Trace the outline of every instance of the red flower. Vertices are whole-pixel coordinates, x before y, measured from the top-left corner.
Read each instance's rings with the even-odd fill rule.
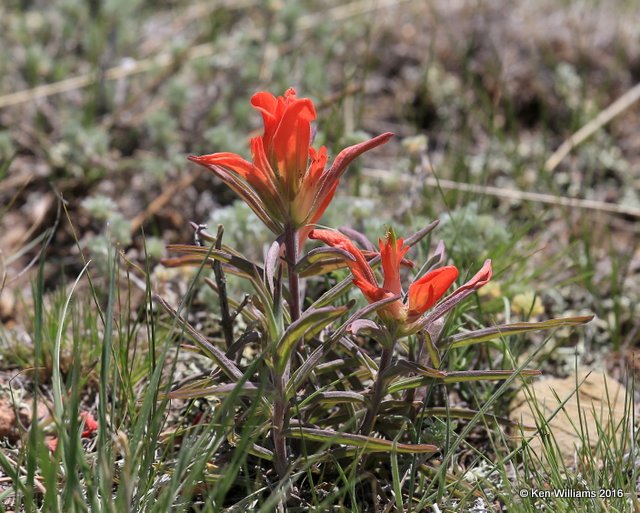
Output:
[[[345,236],[337,232],[327,230],[313,229],[310,234],[310,238],[320,240],[331,246],[339,248],[354,256],[355,261],[348,260],[347,262],[354,276],[354,284],[359,287],[370,303],[402,294],[402,288],[400,278],[400,266],[404,256],[410,248],[404,244],[403,239],[398,239],[392,229],[388,231],[385,240],[380,239],[379,243],[384,279],[383,286],[379,287],[373,271],[360,250]],[[444,294],[458,276],[458,269],[454,266],[446,266],[432,271],[412,283],[408,291],[408,304],[399,299],[383,307],[378,313],[383,320],[392,322],[413,323],[427,310],[433,306]]]
[[[388,141],[392,134],[386,133],[364,142],[342,150],[328,169],[326,147],[321,147],[318,151],[311,147],[311,122],[317,118],[313,102],[307,98],[297,98],[294,88],[290,88],[284,95],[276,98],[269,92],[258,92],[251,99],[252,106],[261,112],[264,124],[264,135],[251,139],[252,163],[233,153],[217,153],[200,156],[190,156],[189,159],[209,169],[241,197],[274,233],[281,234],[287,223],[297,229],[318,221],[331,201],[342,175],[351,161],[364,152]],[[303,231],[303,240],[308,230]]]
[[[84,421],[84,428],[81,434],[82,438],[89,438],[93,433],[97,431],[99,425],[91,413],[84,411],[79,413],[79,417]],[[47,440],[46,444],[51,452],[55,452],[57,448],[58,444],[58,437],[52,437]]]
[[[84,421],[84,429],[82,433],[82,437],[90,437],[98,429],[99,425],[91,413],[87,412],[81,412],[80,416]]]
[[[48,448],[52,453],[56,451],[58,444],[58,438],[56,437],[51,437],[53,438],[49,438],[46,442]]]

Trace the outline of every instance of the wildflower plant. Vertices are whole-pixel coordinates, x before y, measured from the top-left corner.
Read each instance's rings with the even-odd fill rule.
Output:
[[[273,242],[262,263],[252,261],[223,243],[223,226],[213,235],[194,223],[199,243],[171,245],[167,249],[181,255],[163,260],[166,266],[196,265],[213,267],[215,279],[206,281],[220,295],[221,325],[225,346],[211,342],[160,298],[156,300],[176,318],[197,350],[211,359],[215,370],[207,380],[174,389],[168,396],[184,399],[235,394],[247,398],[246,409],[261,418],[251,453],[285,481],[303,468],[302,462],[311,457],[315,463],[334,463],[343,458],[361,468],[372,464],[372,458],[353,458],[354,454],[378,453],[423,455],[423,462],[442,448],[421,442],[423,437],[397,424],[398,417],[411,424],[428,413],[427,402],[415,400],[435,385],[480,380],[502,380],[539,375],[536,369],[469,370],[447,371],[445,351],[532,331],[586,323],[591,317],[573,317],[546,321],[493,326],[450,335],[444,328],[446,318],[459,304],[491,280],[493,272],[490,259],[464,284],[457,280],[468,273],[449,263],[443,245],[439,243],[431,260],[417,265],[408,258],[411,248],[435,230],[436,222],[403,239],[389,227],[377,247],[352,228],[321,228],[316,224],[330,205],[341,178],[354,158],[387,142],[393,136],[389,132],[342,150],[329,166],[326,148],[312,147],[316,111],[310,99],[298,97],[292,88],[280,97],[260,91],[250,101],[263,117],[264,133],[251,140],[251,161],[233,153],[221,152],[188,158],[208,169],[243,199],[273,234]],[[306,282],[339,269],[348,269],[352,275],[327,287],[319,297],[308,297]],[[231,272],[247,281],[247,295],[243,301],[227,296],[224,275]],[[367,304],[360,309],[342,299],[353,285],[361,291]],[[246,346],[259,347],[254,359],[240,358]],[[402,284],[405,270],[416,272],[406,289]],[[469,418],[469,410],[449,410],[448,415]],[[241,315],[246,322],[244,332],[239,333],[235,321]],[[321,241],[323,245],[307,251],[310,241]],[[329,447],[329,451],[310,452],[313,447]],[[265,393],[260,385],[265,374],[268,380]]]

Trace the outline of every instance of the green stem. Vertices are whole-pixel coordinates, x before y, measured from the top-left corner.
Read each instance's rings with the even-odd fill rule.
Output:
[[[375,424],[376,418],[385,390],[385,381],[383,376],[386,370],[389,366],[391,362],[393,354],[393,346],[388,347],[384,347],[382,352],[381,359],[371,395],[371,400],[363,423],[360,429],[360,433],[365,436],[368,436],[372,431]]]

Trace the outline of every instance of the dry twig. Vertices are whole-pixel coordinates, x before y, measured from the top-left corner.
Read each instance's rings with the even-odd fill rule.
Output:
[[[549,194],[490,186],[484,186],[447,180],[429,176],[424,181],[424,185],[430,187],[467,192],[519,201],[528,201],[547,204],[626,215],[640,218],[640,208],[628,207],[622,205],[600,201],[560,196]],[[362,172],[367,176],[375,178],[389,179],[391,174],[388,170],[365,168]],[[409,177],[399,178],[408,183],[414,181]],[[398,177],[394,176],[394,180],[398,180]]]
[[[549,157],[545,164],[545,170],[549,172],[553,171],[557,166],[572,150],[591,136],[599,129],[608,123],[617,116],[633,105],[636,101],[640,100],[640,83],[624,94],[608,107],[600,112],[597,116],[561,144],[559,148]]]

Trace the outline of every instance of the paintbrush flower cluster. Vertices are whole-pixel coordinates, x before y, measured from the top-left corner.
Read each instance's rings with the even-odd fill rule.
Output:
[[[232,394],[268,398],[256,407],[270,425],[270,437],[255,445],[252,454],[271,462],[280,478],[289,474],[300,450],[300,438],[307,444],[325,443],[372,452],[434,453],[439,449],[431,444],[394,442],[371,433],[394,438],[401,436],[393,421],[400,414],[411,420],[423,415],[426,403],[414,401],[416,390],[439,384],[484,379],[512,379],[516,370],[444,370],[444,352],[517,333],[586,322],[587,318],[574,318],[536,323],[496,326],[449,336],[442,322],[462,301],[492,279],[492,263],[488,259],[472,277],[448,293],[460,276],[470,274],[449,262],[441,243],[430,263],[419,267],[404,257],[437,226],[436,222],[403,239],[389,227],[376,248],[365,236],[346,226],[339,230],[316,225],[329,207],[343,176],[353,159],[390,141],[392,133],[384,133],[340,151],[330,165],[326,147],[312,147],[316,110],[311,99],[298,97],[294,89],[288,89],[282,97],[261,91],[252,96],[251,105],[263,116],[263,134],[250,140],[251,161],[233,153],[223,152],[188,157],[193,162],[205,167],[237,194],[275,235],[263,263],[252,262],[222,242],[223,226],[215,235],[197,226],[198,244],[169,246],[184,255],[164,260],[165,265],[211,265],[216,279],[207,281],[221,297],[221,331],[224,335],[224,347],[208,340],[160,299],[160,304],[173,314],[200,352],[212,359],[218,370],[216,383],[172,391],[171,395],[182,398]],[[224,276],[227,272],[244,277],[251,291],[242,302],[227,296]],[[317,276],[348,268],[351,277],[333,284],[325,278],[325,290],[311,298],[304,291],[319,289]],[[355,309],[355,302],[342,299],[354,284],[363,294],[365,306]],[[241,357],[244,346],[257,344],[259,359],[246,363]],[[267,390],[261,390],[258,379],[262,362],[271,378]],[[422,269],[410,281],[405,293],[402,269]],[[245,316],[248,328],[240,335],[234,319]],[[325,245],[305,252],[306,244],[318,240]],[[539,372],[519,369],[518,374],[531,377]],[[316,287],[305,287],[304,280],[315,280]]]

